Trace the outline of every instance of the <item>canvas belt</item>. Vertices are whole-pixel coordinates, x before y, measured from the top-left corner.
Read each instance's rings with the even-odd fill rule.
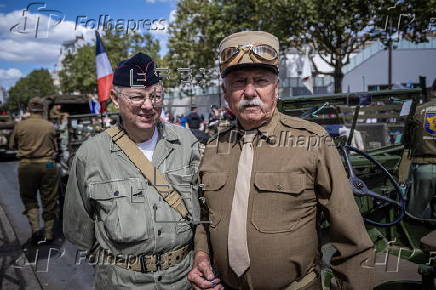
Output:
[[[115,265],[124,269],[145,273],[150,272],[154,272],[160,270],[166,270],[182,262],[183,260],[192,249],[191,245],[189,244],[177,250],[164,253],[152,255],[146,255],[142,254],[138,255],[125,255],[123,254],[115,255],[104,249],[99,249],[98,260],[103,259],[103,264],[110,264]]]
[[[427,164],[436,163],[436,157],[434,156],[416,156],[411,158],[412,162],[412,163]]]
[[[318,277],[315,271],[311,271],[302,278],[302,279],[294,281],[283,290],[298,290],[303,288],[307,286]]]
[[[28,158],[22,157],[24,158],[20,158],[20,163],[39,163],[50,162],[54,162],[54,159],[50,157],[36,157]]]
[[[144,155],[138,148],[137,146],[122,129],[117,126],[107,128],[105,132],[110,135],[113,141],[127,156],[130,160],[140,171],[148,181],[150,185],[152,185],[167,203],[174,209],[184,218],[189,220],[191,218],[183,200],[181,196],[171,185],[160,171],[154,167],[154,166]]]

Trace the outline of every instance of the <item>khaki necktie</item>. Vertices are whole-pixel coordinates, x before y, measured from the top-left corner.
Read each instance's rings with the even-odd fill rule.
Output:
[[[252,143],[256,133],[248,131],[243,137],[244,142],[238,165],[238,169],[233,200],[229,226],[228,243],[229,263],[231,267],[237,275],[239,277],[243,275],[250,265],[250,260],[247,242],[247,230],[246,226],[251,174],[253,161],[253,145]]]

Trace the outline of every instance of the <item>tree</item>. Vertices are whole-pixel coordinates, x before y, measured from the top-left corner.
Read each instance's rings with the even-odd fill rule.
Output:
[[[181,0],[178,4],[174,22],[170,27],[169,51],[171,56],[183,59],[184,63],[195,68],[204,67],[211,69],[216,67],[217,51],[220,40],[231,33],[243,30],[262,30],[270,32],[279,38],[281,48],[295,47],[300,48],[305,44],[311,45],[330,66],[334,68],[334,72],[321,72],[315,66],[315,73],[322,73],[333,76],[335,80],[335,92],[341,92],[341,87],[343,76],[342,67],[350,62],[350,55],[366,45],[367,41],[375,40],[380,36],[379,31],[383,29],[383,21],[391,7],[399,3],[410,13],[415,17],[416,21],[407,27],[408,35],[416,34],[413,41],[422,41],[426,37],[416,37],[424,30],[435,11],[434,0],[427,2],[421,0],[393,1],[372,0],[368,1],[350,0],[278,0],[274,1],[264,0],[237,0],[233,1],[217,0],[202,1],[198,0]],[[207,78],[214,77],[210,73]]]
[[[195,0],[182,0],[177,5],[174,22],[170,24],[169,52],[168,61],[173,70],[177,75],[176,69],[182,67],[189,67],[192,71],[194,81],[201,86],[207,86],[210,80],[216,77],[217,51],[219,43],[223,38],[231,33],[243,30],[254,29],[269,31],[269,26],[262,20],[270,16],[265,13],[263,7],[268,4],[268,1],[255,1],[251,0],[245,1],[240,0],[228,1],[223,1],[213,0],[209,1]]]
[[[97,89],[95,55],[95,45],[85,45],[77,50],[76,54],[68,54],[63,61],[63,69],[59,72],[61,91],[64,93],[72,93],[76,92],[84,94],[89,93],[96,93]],[[151,34],[127,34],[120,32],[109,30],[102,37],[111,65],[114,70],[118,63],[122,60],[126,59],[139,52],[145,53],[151,56],[158,64],[162,61],[159,55],[160,46],[158,41],[153,38]]]
[[[428,36],[436,31],[436,0],[410,0],[406,1],[390,0],[386,0],[382,9],[382,17],[378,18],[377,26],[381,28],[387,34],[391,34],[395,41],[404,38],[410,41],[417,42],[428,42]]]
[[[342,72],[343,66],[349,63],[351,54],[356,52],[360,48],[364,46],[368,41],[376,39],[377,35],[374,32],[376,28],[376,22],[382,2],[378,0],[365,1],[353,0],[338,0],[330,1],[314,0],[306,1],[302,0],[292,1],[280,0],[275,2],[274,8],[274,15],[278,15],[278,22],[271,22],[278,30],[283,31],[289,35],[287,42],[294,47],[300,47],[305,44],[312,46],[322,59],[333,68],[332,72],[319,71],[314,62],[315,74],[321,73],[333,76],[335,92],[339,94],[342,90],[342,81],[344,76]],[[286,11],[293,11],[297,9],[296,17],[299,21],[293,21],[289,23]],[[300,31],[298,34],[293,33],[294,30]]]
[[[29,100],[34,97],[39,97],[43,98],[55,94],[55,89],[53,80],[48,70],[44,69],[40,69],[38,70],[34,70],[26,76],[19,79],[15,84],[9,91],[9,97],[6,104],[8,109],[12,111],[16,111],[22,108],[26,107]]]
[[[62,62],[63,68],[59,73],[61,91],[66,94],[70,94],[76,92],[83,94],[91,93],[95,93],[96,89],[95,46],[85,45],[77,50],[76,54],[69,53]]]

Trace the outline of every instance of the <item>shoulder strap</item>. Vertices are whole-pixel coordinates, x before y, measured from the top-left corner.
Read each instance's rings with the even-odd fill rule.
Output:
[[[159,170],[147,159],[134,142],[130,139],[126,133],[117,126],[113,126],[105,130],[106,133],[110,135],[114,143],[118,145],[121,150],[125,153],[130,160],[141,172],[148,181],[150,185],[152,185],[167,203],[185,218],[188,218],[188,212],[181,196],[171,185]]]

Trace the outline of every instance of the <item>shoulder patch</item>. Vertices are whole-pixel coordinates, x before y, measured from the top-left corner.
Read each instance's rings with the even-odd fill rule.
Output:
[[[288,127],[292,128],[305,130],[310,132],[314,134],[322,136],[328,134],[324,128],[318,124],[314,122],[307,121],[300,118],[287,116],[288,115],[282,115],[281,119],[280,120],[282,124]]]
[[[436,106],[429,106],[425,109],[424,122],[424,130],[429,134],[433,136],[436,136]]]

